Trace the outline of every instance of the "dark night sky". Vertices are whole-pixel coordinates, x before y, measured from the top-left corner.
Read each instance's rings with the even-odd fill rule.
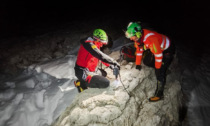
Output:
[[[52,26],[61,24],[67,22],[83,20],[87,20],[92,17],[99,17],[104,15],[108,15],[116,17],[121,18],[126,21],[133,20],[139,20],[139,17],[143,17],[147,22],[151,23],[153,27],[158,28],[164,32],[168,31],[177,33],[176,35],[181,38],[185,35],[189,36],[195,33],[196,29],[200,24],[199,29],[204,27],[209,26],[208,19],[209,21],[209,17],[205,14],[208,8],[204,3],[196,1],[189,0],[171,1],[145,1],[139,0],[112,2],[115,0],[109,1],[92,2],[88,1],[70,1],[74,3],[58,1],[50,1],[46,2],[40,1],[18,1],[4,0],[0,5],[0,38],[6,37],[19,36],[26,34],[27,30],[31,28],[37,28],[35,29],[43,28],[47,28]],[[186,37],[182,38],[186,39]]]

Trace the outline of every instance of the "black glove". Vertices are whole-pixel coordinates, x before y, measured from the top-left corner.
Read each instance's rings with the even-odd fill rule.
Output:
[[[140,66],[142,65],[136,65],[136,69],[138,69],[140,71],[142,67]]]
[[[120,65],[118,64],[114,64],[114,67],[117,67],[120,71]]]
[[[117,67],[120,71],[120,64],[116,61],[113,62],[114,67]]]
[[[114,65],[110,65],[109,68],[113,70],[114,69]]]

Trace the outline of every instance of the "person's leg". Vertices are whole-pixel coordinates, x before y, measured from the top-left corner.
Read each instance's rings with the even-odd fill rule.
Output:
[[[75,80],[74,83],[78,90],[78,92],[81,92],[85,90],[86,88],[87,90],[87,87],[83,85],[85,85],[85,82],[79,80]]]
[[[92,76],[88,75],[88,72],[86,76],[86,72],[84,70],[77,68],[75,68],[75,74],[78,79],[79,79],[80,83],[80,87],[84,90],[88,88],[88,87],[93,88],[107,88],[109,86],[110,82],[107,78],[99,75],[94,75]],[[82,77],[87,76],[87,77],[84,81],[84,78]]]
[[[80,69],[75,67],[75,76],[79,79],[75,81],[75,85],[78,89],[79,93],[80,92],[86,89],[87,89],[86,83],[88,83],[84,80],[82,79],[84,78],[82,78],[84,74],[84,70]]]
[[[169,53],[165,53],[163,56],[163,58],[162,65],[160,69],[155,69],[155,72],[157,80],[157,86],[154,97],[153,97],[148,100],[153,101],[157,101],[163,98],[164,86],[165,86],[166,78],[166,72],[169,66],[170,65],[173,58],[173,55]]]
[[[96,74],[100,75],[104,77],[108,76],[107,75],[107,72],[105,70],[98,68],[96,72]]]
[[[153,67],[154,68],[155,67],[154,63],[155,65],[155,61],[154,54],[149,50],[147,50],[143,52],[143,58],[142,56],[143,62],[146,66]]]
[[[157,84],[154,96],[150,98],[149,99],[150,102],[158,101],[162,99],[163,97],[164,88],[165,84],[165,70],[166,68],[163,64],[160,69],[155,69],[155,72],[157,80]]]
[[[88,87],[93,88],[107,88],[109,86],[110,82],[107,78],[99,75],[96,75],[92,76],[92,77],[90,81],[91,82],[87,84]]]

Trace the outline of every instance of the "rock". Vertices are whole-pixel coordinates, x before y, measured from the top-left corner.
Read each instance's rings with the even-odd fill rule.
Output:
[[[154,94],[156,87],[156,79],[154,69],[143,66],[141,71],[135,69],[127,66],[122,66],[120,71],[121,77],[121,86],[114,90],[112,86],[106,89],[98,89],[90,88],[77,95],[73,102],[52,126],[65,126],[69,125],[74,126],[134,126],[160,126],[167,125],[175,126],[179,124],[179,110],[181,94],[181,87],[179,81],[170,79],[166,84],[164,92],[164,99],[157,102],[149,102],[148,99],[150,97]],[[132,66],[132,63],[127,65]]]

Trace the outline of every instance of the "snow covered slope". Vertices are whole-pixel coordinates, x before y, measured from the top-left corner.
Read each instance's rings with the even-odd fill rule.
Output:
[[[75,78],[73,69],[76,57],[76,56],[67,55],[65,57],[55,60],[50,61],[43,63],[32,65],[23,71],[23,73],[18,76],[7,81],[1,83],[0,102],[0,126],[42,126],[51,125],[54,120],[58,118],[60,114],[64,111],[66,107],[70,105],[75,96],[78,92],[75,87],[73,82]]]

